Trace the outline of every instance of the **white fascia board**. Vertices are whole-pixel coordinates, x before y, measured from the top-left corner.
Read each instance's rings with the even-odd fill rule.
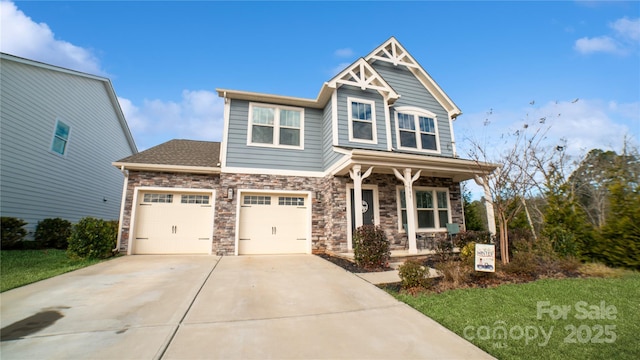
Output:
[[[221,144],[220,153],[220,158],[219,160],[222,167],[226,166],[226,162],[228,146],[228,138],[230,115],[230,107],[231,99],[225,97],[224,100],[223,124],[223,136]]]
[[[182,165],[148,164],[132,163],[114,162],[111,164],[121,169],[140,171],[157,171],[189,173],[208,174],[219,174],[222,168],[216,167],[186,166]]]
[[[228,173],[235,174],[270,175],[294,176],[305,177],[324,177],[326,172],[318,171],[308,171],[290,170],[276,169],[254,168],[232,167],[223,167],[220,172],[226,174]]]
[[[320,98],[316,99],[312,99],[277,95],[243,91],[224,89],[216,89],[220,97],[224,97],[232,99],[244,100],[263,103],[276,104],[322,109],[324,105],[320,102]]]

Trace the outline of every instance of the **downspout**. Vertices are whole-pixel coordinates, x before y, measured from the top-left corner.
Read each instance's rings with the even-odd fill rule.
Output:
[[[119,219],[119,223],[117,237],[117,241],[116,248],[111,251],[115,252],[119,252],[120,250],[123,222],[125,205],[126,201],[128,182],[128,177],[129,173],[128,173],[123,164],[120,169],[124,176],[124,180],[122,193],[120,213]]]

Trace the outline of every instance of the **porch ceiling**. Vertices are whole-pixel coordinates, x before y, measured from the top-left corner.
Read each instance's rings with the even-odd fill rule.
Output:
[[[393,168],[400,170],[407,168],[411,168],[415,171],[422,170],[422,177],[434,177],[451,178],[457,182],[473,179],[476,175],[481,176],[490,174],[497,169],[500,165],[491,163],[479,162],[463,159],[398,153],[394,152],[387,152],[368,150],[353,149],[349,151],[348,158],[342,165],[334,171],[334,175],[347,175],[352,166],[358,164],[362,165],[364,171],[368,167],[374,166],[373,173],[384,174],[393,174]]]

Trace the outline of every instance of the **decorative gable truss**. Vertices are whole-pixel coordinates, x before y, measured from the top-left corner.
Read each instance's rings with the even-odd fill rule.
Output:
[[[447,111],[450,118],[454,119],[461,114],[460,110],[455,104],[420,65],[402,46],[393,36],[390,39],[369,54],[365,58],[370,65],[376,61],[382,61],[391,63],[395,66],[401,65],[407,67],[411,72],[437,100]]]
[[[349,85],[358,87],[362,90],[372,89],[377,91],[388,101],[393,102],[399,98],[399,96],[393,89],[373,68],[365,59],[361,58],[332,79],[328,84],[330,88],[336,88],[341,85]]]

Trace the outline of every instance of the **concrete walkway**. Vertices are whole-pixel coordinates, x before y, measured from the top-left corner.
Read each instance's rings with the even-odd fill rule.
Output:
[[[2,341],[0,345],[0,357],[10,359],[261,359],[267,358],[306,359],[356,358],[361,359],[401,359],[436,358],[461,359],[491,358],[486,353],[362,279],[316,256],[295,256],[213,257],[209,256],[132,256],[124,257],[0,294],[2,322]]]

